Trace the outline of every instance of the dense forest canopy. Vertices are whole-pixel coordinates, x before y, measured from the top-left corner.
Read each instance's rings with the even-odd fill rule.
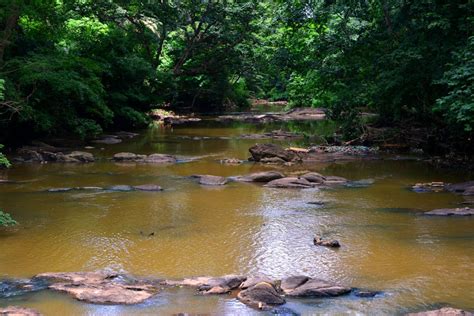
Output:
[[[359,112],[363,110],[380,114],[380,124],[392,125],[407,121],[427,126],[446,127],[461,138],[470,137],[474,126],[474,2],[469,0],[358,0],[271,0],[267,1],[143,0],[1,0],[0,15],[0,142],[64,133],[74,134],[82,138],[94,137],[105,129],[142,127],[147,124],[147,113],[150,109],[165,106],[178,111],[208,112],[247,107],[249,97],[288,101],[290,106],[325,107],[336,118],[344,118],[347,126],[357,131]]]

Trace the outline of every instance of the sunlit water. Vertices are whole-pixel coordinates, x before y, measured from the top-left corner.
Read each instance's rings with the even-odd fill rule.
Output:
[[[218,163],[221,158],[248,158],[248,147],[263,140],[238,140],[235,136],[274,128],[237,124],[214,124],[198,123],[190,126],[144,131],[141,136],[117,145],[99,146],[92,152],[103,159],[93,164],[17,165],[3,175],[10,180],[25,182],[0,185],[0,208],[7,210],[22,224],[20,229],[0,233],[0,278],[30,277],[38,273],[52,271],[92,271],[106,268],[141,276],[172,278],[202,275],[218,276],[228,274],[265,275],[276,278],[299,274],[322,278],[354,287],[383,291],[382,295],[372,298],[343,297],[335,299],[290,300],[285,307],[302,314],[395,314],[445,305],[474,310],[474,218],[436,218],[419,216],[420,211],[444,207],[457,207],[464,198],[447,193],[413,194],[406,187],[415,182],[432,181],[458,182],[470,179],[467,173],[435,169],[421,162],[388,160],[282,167],[255,164],[225,165]],[[63,294],[41,292],[14,298],[0,300],[0,306],[19,305],[35,308],[46,315],[108,315],[150,314],[169,315],[182,312],[193,314],[260,314],[228,296],[197,297],[192,290],[178,289],[164,292],[144,304],[135,306],[100,306],[77,302]],[[374,179],[373,185],[365,188],[344,188],[329,190],[292,190],[272,189],[249,183],[231,183],[223,187],[202,187],[187,177],[193,174],[208,174],[224,176],[242,175],[263,170],[279,170],[286,173],[307,170],[346,177],[352,180]],[[199,160],[169,165],[120,165],[105,159],[120,151],[143,153],[166,153]],[[87,186],[135,185],[155,183],[165,188],[163,192],[83,192],[47,193],[48,188]],[[343,246],[337,250],[314,246],[311,241],[316,233],[339,240]],[[326,201],[324,207],[307,203],[313,201]]]

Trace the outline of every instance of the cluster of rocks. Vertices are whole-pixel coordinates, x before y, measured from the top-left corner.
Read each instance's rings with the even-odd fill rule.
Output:
[[[45,148],[41,148],[23,147],[17,151],[17,156],[13,160],[16,162],[23,162],[46,163],[50,162],[71,163],[89,163],[95,161],[95,157],[91,153],[80,151],[69,151],[64,152],[60,151],[51,151]]]
[[[324,120],[326,116],[325,110],[320,108],[296,108],[286,112],[258,114],[252,113],[241,113],[233,115],[229,115],[219,116],[217,119],[218,121],[229,122],[237,121],[251,123],[260,123],[277,122],[299,120]]]
[[[287,164],[301,162],[305,163],[316,162],[329,162],[351,160],[363,158],[366,159],[372,159],[376,158],[376,152],[367,148],[367,150],[360,149],[359,146],[334,146],[303,148],[297,148],[291,147],[287,149],[275,144],[257,144],[249,149],[251,156],[250,161],[266,163]]]
[[[143,185],[138,185],[134,186],[126,185],[117,185],[106,187],[87,186],[85,187],[75,187],[53,188],[46,190],[52,193],[60,193],[72,191],[98,191],[119,192],[140,191],[153,192],[157,192],[163,190],[161,186],[154,184],[145,184]]]
[[[198,122],[202,120],[202,119],[192,116],[182,116],[178,115],[171,111],[167,111],[159,109],[158,109],[151,111],[149,115],[151,119],[152,119],[156,122],[161,123],[165,125],[177,125],[192,122]]]
[[[123,153],[118,153],[113,156],[112,161],[120,163],[146,163],[159,164],[176,163],[177,159],[175,156],[163,154],[158,154],[144,155],[126,152],[121,152]]]
[[[274,280],[264,277],[249,277],[234,275],[230,275],[218,278],[206,277],[202,277],[179,280],[180,281],[164,281],[164,285],[181,286],[189,286],[197,289],[199,293],[204,295],[219,294],[225,294],[234,291],[238,291],[237,298],[243,303],[251,307],[262,310],[268,310],[276,306],[286,304],[286,298],[315,298],[334,297],[344,295],[352,292],[351,288],[339,285],[326,281],[305,276],[293,276],[280,280]]]
[[[209,175],[194,175],[190,177],[197,180],[200,185],[219,186],[226,185],[229,181],[244,182],[264,183],[266,187],[275,188],[294,188],[298,189],[311,188],[325,188],[329,187],[349,185],[350,183],[347,179],[335,176],[324,176],[315,172],[309,172],[299,176],[285,176],[283,173],[275,171],[268,171],[264,172],[260,172],[247,175],[227,178],[219,176]]]
[[[93,272],[43,273],[35,276],[29,280],[14,280],[0,281],[0,298],[23,295],[32,292],[46,289],[70,295],[74,299],[92,304],[125,305],[141,304],[157,295],[168,287],[187,287],[195,289],[201,295],[221,295],[230,294],[235,295],[239,301],[250,307],[260,310],[271,310],[286,303],[287,299],[296,298],[329,298],[352,294],[356,297],[364,298],[377,296],[381,292],[366,290],[356,289],[323,280],[302,275],[286,277],[280,280],[273,280],[267,277],[258,276],[250,277],[239,275],[228,275],[220,277],[196,277],[177,280],[165,280],[145,278],[138,278],[128,275],[104,271]],[[468,312],[451,308],[443,308],[439,310],[408,314],[414,316],[459,315],[474,315]],[[0,315],[13,315],[36,316],[41,314],[28,308],[11,306],[4,308],[0,308]]]
[[[411,190],[418,193],[433,192],[450,192],[466,196],[474,196],[474,181],[468,181],[466,182],[453,184],[441,182],[417,183],[411,187]]]

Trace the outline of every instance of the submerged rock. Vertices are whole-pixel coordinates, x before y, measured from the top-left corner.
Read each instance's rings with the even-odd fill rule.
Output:
[[[66,293],[78,300],[96,304],[119,304],[128,305],[141,303],[150,298],[158,293],[158,289],[152,285],[141,281],[126,282],[116,274],[103,272],[74,272],[72,273],[46,273],[38,275],[34,278],[48,281],[50,284],[47,288],[57,291]]]
[[[121,143],[122,141],[122,139],[117,136],[108,136],[100,139],[94,140],[91,142],[98,144],[105,144],[109,145]]]
[[[156,192],[161,191],[163,190],[161,186],[153,184],[147,184],[143,185],[133,186],[133,189],[140,191]]]
[[[251,174],[246,176],[236,177],[235,179],[236,181],[249,182],[259,182],[266,183],[271,181],[274,180],[283,178],[284,176],[282,173],[273,171],[270,171],[266,172],[260,172]]]
[[[177,286],[186,286],[198,288],[196,289],[203,294],[225,294],[237,288],[246,280],[246,276],[232,275],[227,275],[222,277],[197,277],[174,281],[175,280],[167,280],[162,283],[166,285]]]
[[[135,189],[132,186],[128,185],[113,185],[115,186],[110,186],[105,189],[109,191],[126,192],[132,191]]]
[[[33,292],[45,289],[48,285],[40,280],[17,280],[7,279],[5,280],[0,280],[0,298],[6,298],[10,297],[23,295],[27,293]]]
[[[202,185],[213,186],[221,186],[227,184],[228,180],[225,178],[220,176],[206,175],[194,175],[191,177],[199,179],[198,180],[198,183]]]
[[[33,309],[16,306],[9,306],[7,307],[0,307],[0,315],[5,316],[41,316],[41,314],[37,311]]]
[[[285,300],[276,290],[272,284],[265,282],[260,282],[240,292],[237,297],[241,302],[251,307],[260,309],[261,310],[266,310],[270,309],[274,306],[285,304]]]
[[[466,208],[441,209],[438,209],[423,213],[425,214],[423,215],[436,216],[474,216],[474,208],[464,207]]]
[[[281,287],[286,296],[291,297],[331,297],[343,295],[349,293],[352,289],[347,287],[337,285],[323,280],[318,279],[314,279],[303,276],[295,276],[282,280]]]
[[[425,311],[424,312],[412,313],[406,314],[409,316],[474,316],[474,313],[473,313],[459,309],[457,309],[449,307],[445,307],[437,310]]]
[[[271,181],[265,185],[266,187],[275,188],[291,188],[300,189],[311,188],[315,187],[315,184],[310,182],[307,180],[303,178],[291,177],[285,177],[287,178],[283,178]]]
[[[356,289],[355,291],[354,289],[354,294],[356,297],[367,298],[371,298],[381,294],[382,293],[378,291],[364,290],[360,289]]]
[[[340,243],[336,240],[323,240],[320,236],[316,236],[313,241],[314,243],[314,245],[328,247],[333,248],[337,248],[341,247]]]

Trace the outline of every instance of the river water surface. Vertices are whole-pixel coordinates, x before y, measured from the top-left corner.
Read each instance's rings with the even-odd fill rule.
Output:
[[[139,137],[91,151],[102,160],[91,164],[18,164],[2,176],[18,183],[0,184],[0,208],[7,210],[22,224],[20,229],[0,232],[0,278],[26,278],[42,272],[112,270],[140,276],[175,278],[203,275],[220,276],[226,274],[262,275],[277,278],[299,274],[304,274],[360,288],[382,291],[376,298],[357,298],[350,296],[333,299],[290,300],[285,307],[301,314],[396,314],[446,305],[466,309],[474,309],[474,218],[436,218],[419,216],[420,211],[446,207],[458,207],[464,198],[448,193],[415,193],[406,189],[410,184],[427,181],[462,182],[470,179],[466,173],[435,169],[422,162],[411,160],[383,160],[284,167],[254,164],[226,165],[218,163],[221,158],[248,158],[248,147],[263,140],[244,140],[236,138],[241,134],[271,130],[272,126],[202,123],[168,129],[156,128],[142,132]],[[62,294],[42,292],[0,300],[0,306],[19,305],[34,308],[46,315],[170,315],[178,313],[251,315],[260,313],[245,306],[230,296],[196,297],[191,289],[168,290],[139,306],[99,306],[78,302]],[[308,170],[355,180],[374,180],[369,187],[325,190],[296,190],[272,189],[249,183],[231,183],[222,187],[203,187],[187,177],[193,174],[208,174],[224,176],[242,175],[265,170],[295,171]],[[130,165],[116,164],[106,159],[121,151],[145,154],[164,153],[199,159],[171,165]],[[136,185],[155,183],[165,188],[164,192],[80,192],[48,193],[49,188],[87,186]],[[339,240],[343,247],[336,250],[314,246],[311,241],[316,233]],[[307,203],[315,201],[325,201],[324,207]]]

